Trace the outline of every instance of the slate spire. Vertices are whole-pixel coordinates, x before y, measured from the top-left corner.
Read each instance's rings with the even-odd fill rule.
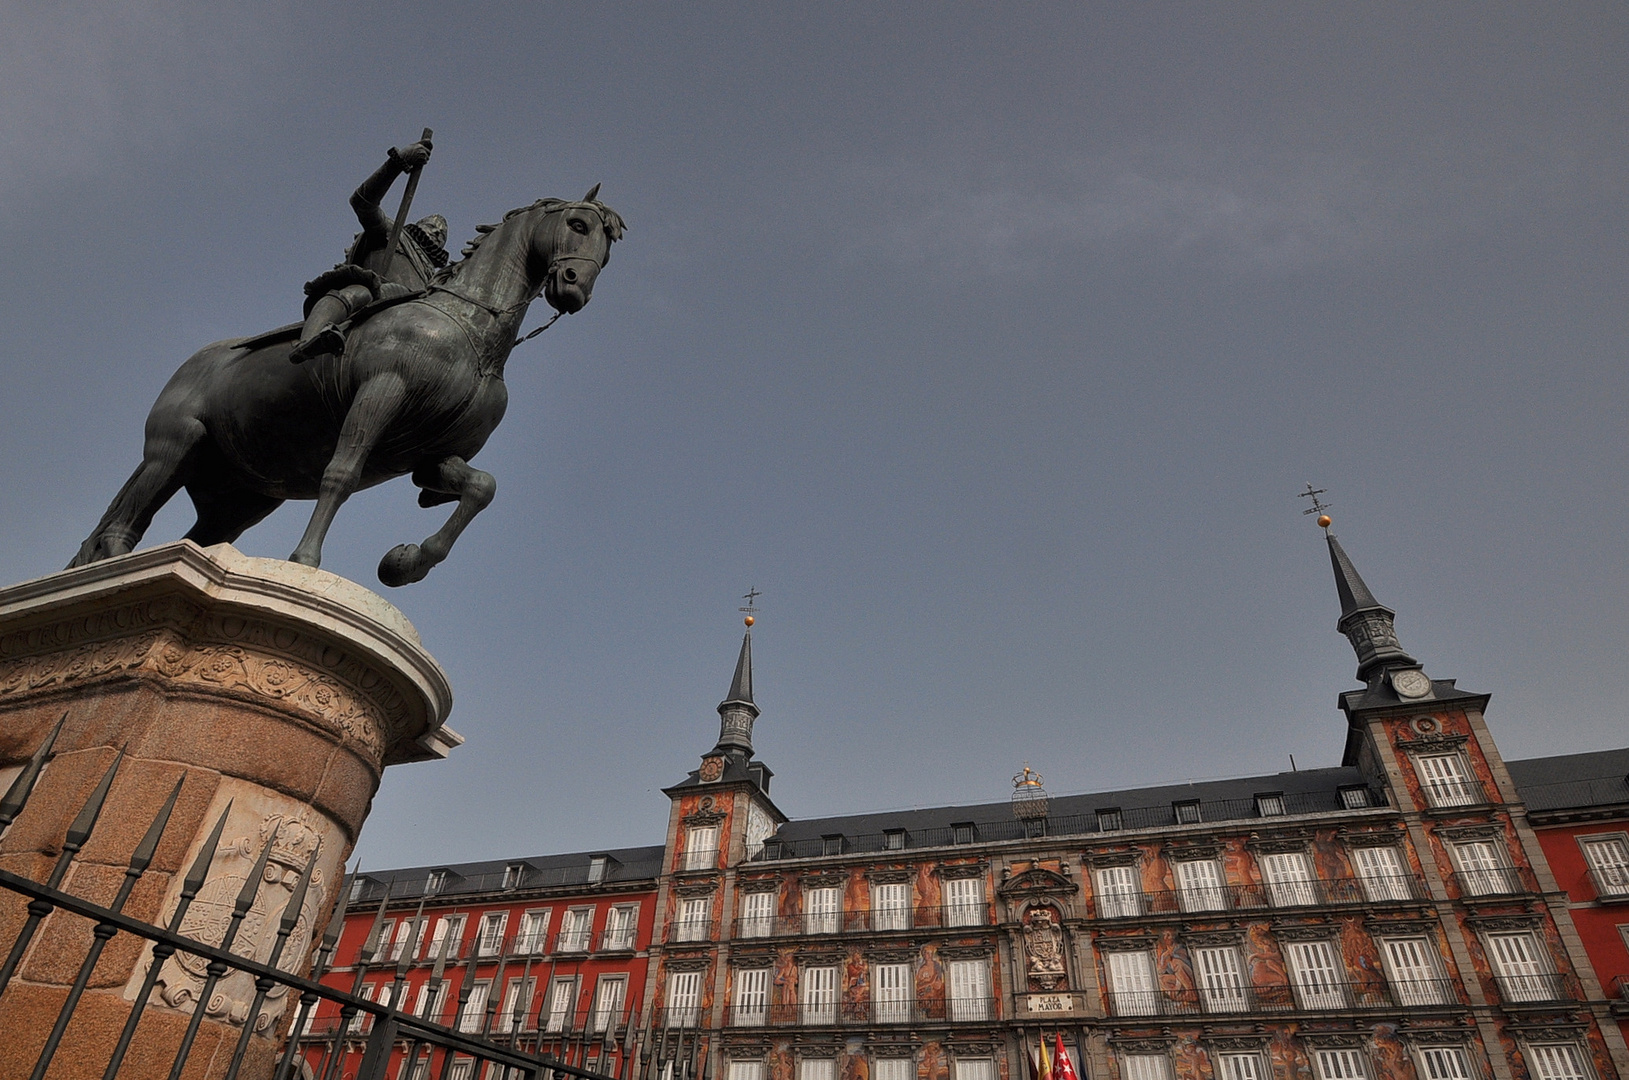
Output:
[[[720,737],[712,753],[738,755],[743,759],[748,759],[754,754],[751,738],[753,724],[760,712],[753,700],[750,619],[728,693],[718,707],[720,718]]]
[[[1418,667],[1418,662],[1401,647],[1394,629],[1395,612],[1381,604],[1374,596],[1333,533],[1324,525],[1341,609],[1336,628],[1350,641],[1359,662],[1356,678],[1368,683],[1389,668]],[[1320,518],[1320,525],[1329,519]]]

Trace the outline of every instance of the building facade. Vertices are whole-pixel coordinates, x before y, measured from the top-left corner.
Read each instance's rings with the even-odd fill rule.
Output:
[[[1062,1046],[1080,1077],[1108,1080],[1629,1080],[1629,1053],[1568,898],[1482,717],[1489,698],[1430,676],[1396,639],[1393,612],[1377,602],[1333,535],[1327,537],[1341,608],[1338,627],[1356,651],[1361,688],[1339,695],[1347,736],[1340,766],[1232,780],[1050,798],[1026,766],[1011,802],[793,821],[770,799],[771,770],[754,755],[751,638],[744,639],[713,747],[667,795],[671,807],[663,845],[619,854],[618,874],[565,884],[453,890],[453,877],[497,873],[495,868],[419,868],[363,883],[346,932],[353,946],[390,916],[393,948],[408,917],[430,920],[420,966],[434,964],[437,918],[461,912],[464,968],[444,976],[438,1014],[469,1024],[478,998],[512,1036],[621,1076],[669,1080],[1019,1080],[1033,1070],[1039,1045]],[[569,909],[603,922],[619,903],[638,910],[632,950],[572,952],[566,973],[558,941],[498,946],[501,963],[487,963],[505,929],[477,932],[502,912],[510,928],[547,907],[556,927]],[[605,979],[622,979],[620,1025],[593,1020]],[[403,995],[427,983],[410,964]]]

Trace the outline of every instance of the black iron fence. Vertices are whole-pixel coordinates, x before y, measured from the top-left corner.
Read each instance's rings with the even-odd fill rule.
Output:
[[[124,914],[124,907],[151,865],[185,781],[178,781],[129,856],[117,894],[104,905],[69,893],[61,888],[78,854],[90,838],[125,756],[119,752],[69,826],[58,855],[43,882],[0,869],[0,895],[24,899],[26,915],[0,966],[0,1008],[42,929],[63,919],[90,923],[90,941],[53,1024],[37,1051],[29,1080],[41,1080],[59,1053],[69,1053],[81,1066],[90,1055],[107,1054],[102,1080],[116,1080],[124,1067],[133,1038],[146,1017],[165,962],[178,954],[203,963],[203,982],[193,1001],[207,1003],[227,975],[241,972],[251,978],[255,991],[226,1063],[224,1080],[237,1080],[268,1002],[274,995],[298,1006],[291,1017],[284,1013],[267,1033],[279,1042],[274,1080],[287,1080],[298,1070],[325,1080],[337,1078],[359,1016],[368,1018],[359,1065],[345,1073],[347,1080],[383,1080],[396,1050],[404,1050],[405,1080],[537,1080],[558,1074],[590,1080],[612,1080],[601,1073],[491,1037],[491,1011],[479,1031],[460,1030],[397,1008],[407,965],[395,966],[394,991],[386,1001],[369,1000],[357,993],[382,951],[379,919],[357,959],[355,983],[349,994],[319,982],[332,964],[343,924],[344,904],[339,903],[315,951],[307,978],[279,966],[301,914],[319,852],[312,850],[279,920],[265,962],[238,953],[239,934],[257,898],[278,833],[272,830],[236,897],[217,941],[204,941],[179,933],[188,910],[204,887],[230,813],[230,805],[221,813],[185,875],[175,909],[162,927]],[[107,945],[122,934],[151,944],[151,959],[114,1045],[64,1045],[64,1037]],[[60,722],[0,799],[0,834],[4,833],[26,808],[61,727]],[[196,1007],[174,1047],[168,1076],[174,1080],[187,1068],[207,1011]],[[635,1078],[641,1057],[630,1025],[623,1028],[627,1051],[616,1056],[621,1080]],[[318,1036],[313,1021],[320,1007],[336,1014],[331,1031]],[[446,972],[439,964],[432,978],[440,981]],[[65,935],[52,933],[52,944],[60,944]]]

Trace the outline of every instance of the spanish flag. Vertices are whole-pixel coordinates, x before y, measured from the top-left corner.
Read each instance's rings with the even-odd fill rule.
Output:
[[[1051,1060],[1048,1053],[1047,1043],[1043,1033],[1039,1040],[1039,1052],[1037,1057],[1036,1072],[1037,1080],[1055,1080]]]

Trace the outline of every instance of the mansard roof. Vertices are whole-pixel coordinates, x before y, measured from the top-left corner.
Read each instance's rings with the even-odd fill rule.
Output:
[[[1505,764],[1529,810],[1538,812],[1629,804],[1629,748],[1510,761]]]
[[[1099,810],[1118,810],[1124,830],[1178,825],[1174,804],[1197,802],[1202,823],[1261,817],[1256,795],[1281,794],[1285,814],[1326,813],[1347,809],[1341,798],[1343,789],[1368,788],[1363,773],[1355,767],[1334,767],[1125,790],[1050,797],[1046,833],[1052,837],[1103,832],[1098,815]],[[845,851],[886,850],[885,833],[904,830],[908,849],[956,843],[955,826],[973,824],[975,842],[1024,839],[1026,823],[1016,818],[1010,802],[912,809],[792,821],[782,826],[772,838],[782,843],[784,858],[822,854],[824,838],[842,835]],[[1378,793],[1368,796],[1373,804],[1380,804]]]
[[[464,863],[447,863],[374,872],[364,870],[361,875],[365,883],[352,903],[378,902],[388,886],[392,900],[416,899],[424,894],[433,873],[445,873],[442,885],[432,893],[437,898],[468,896],[497,892],[577,887],[587,889],[654,881],[661,870],[664,847],[651,846],[513,858]],[[591,859],[601,856],[608,857],[603,879],[590,887],[589,878]],[[510,867],[524,867],[520,882],[506,884]]]

